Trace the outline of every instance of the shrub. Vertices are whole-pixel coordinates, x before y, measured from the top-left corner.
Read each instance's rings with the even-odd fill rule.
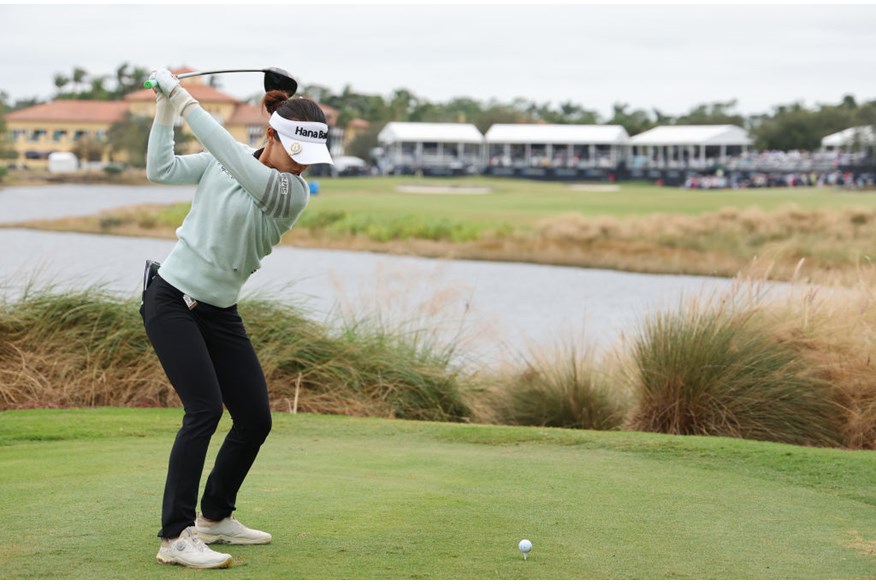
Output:
[[[293,307],[261,300],[242,301],[240,310],[266,374],[273,409],[327,413],[451,421],[466,420],[470,412],[465,397],[470,380],[450,364],[454,350],[360,324],[334,332],[324,324],[309,320]],[[0,309],[0,408],[46,406],[62,407],[95,406],[171,406],[180,404],[148,342],[135,301],[117,299],[94,289],[81,292],[38,291]]]
[[[551,354],[544,353],[522,358],[522,368],[504,375],[487,398],[490,406],[486,409],[494,411],[494,421],[505,424],[604,430],[619,429],[624,417],[625,405],[617,392],[611,390],[605,374],[589,351],[578,351],[574,344],[567,344]]]
[[[31,292],[14,304],[5,303],[0,310],[0,408],[46,406],[66,407],[118,405],[155,406],[176,404],[175,395],[161,378],[161,370],[143,330],[135,303],[114,301],[95,289],[78,293]]]
[[[674,434],[716,435],[808,445],[835,446],[840,444],[841,411],[834,399],[831,384],[820,376],[794,344],[775,336],[758,300],[738,302],[739,297],[708,304],[694,303],[676,312],[665,312],[648,319],[643,330],[634,340],[632,350],[633,373],[632,382],[637,402],[630,424],[633,429]]]
[[[301,216],[297,227],[327,232],[337,236],[364,236],[373,241],[386,242],[395,240],[418,239],[459,243],[477,240],[489,231],[508,234],[512,228],[505,224],[483,223],[439,217],[419,217],[411,215],[399,216],[385,216],[339,211],[308,211]]]
[[[111,163],[104,166],[103,170],[106,175],[112,177],[116,176],[123,172],[125,167],[123,165],[115,163]]]
[[[774,327],[778,338],[796,348],[819,375],[830,383],[841,406],[843,446],[852,449],[876,449],[876,363],[872,362],[876,346],[876,306],[871,288],[862,284],[854,289],[821,289],[795,286],[790,292],[787,301],[774,303]]]
[[[293,309],[267,301],[248,301],[246,305],[245,320],[272,388],[272,400],[277,409],[287,409],[297,401],[300,411],[439,421],[464,421],[471,415],[465,399],[470,380],[452,365],[453,346],[444,347],[399,331],[388,332],[378,323],[363,319],[344,322],[338,332],[331,334],[326,325],[305,319]]]

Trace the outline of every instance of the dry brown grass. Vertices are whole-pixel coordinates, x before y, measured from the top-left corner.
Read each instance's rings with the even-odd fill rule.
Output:
[[[759,209],[728,209],[700,215],[655,215],[634,218],[592,217],[576,214],[559,215],[500,237],[488,230],[472,241],[409,238],[382,241],[363,235],[341,234],[299,226],[284,237],[283,243],[300,247],[356,250],[439,258],[526,262],[653,273],[665,273],[735,277],[754,260],[771,264],[770,279],[789,281],[796,277],[798,261],[806,259],[805,279],[814,283],[850,286],[860,282],[861,268],[871,265],[870,250],[876,250],[876,209],[803,210],[789,206],[772,212]],[[146,205],[104,212],[95,217],[26,222],[19,225],[34,228],[138,236],[174,237],[177,217],[171,213],[171,226],[162,214],[163,206]]]
[[[863,284],[851,289],[829,289],[810,287],[794,290],[785,301],[774,303],[771,324],[776,340],[794,345],[820,378],[828,380],[843,411],[843,421],[840,429],[845,447],[855,449],[876,449],[876,332],[876,299],[873,287]]]
[[[464,420],[470,414],[463,395],[469,380],[450,364],[453,348],[438,349],[422,339],[387,332],[363,322],[350,323],[340,331],[330,331],[326,325],[305,319],[292,307],[251,300],[240,306],[269,385],[271,404],[275,410],[452,421]],[[145,335],[136,302],[110,297],[95,289],[79,292],[34,291],[16,303],[3,305],[0,314],[0,409],[35,407],[148,406],[173,406],[180,405]]]
[[[609,360],[612,356],[599,356],[594,348],[573,339],[552,347],[532,347],[514,358],[514,365],[507,364],[502,368],[492,373],[484,383],[487,389],[472,400],[476,420],[480,422],[513,425],[543,426],[603,430],[619,429],[629,406],[629,398],[616,383],[612,376],[614,368]]]
[[[80,294],[53,295],[45,294],[30,295],[15,305],[5,305],[0,323],[0,408],[100,406],[113,405],[148,406],[167,406],[179,404],[175,394],[159,374],[161,370],[144,334],[135,330],[136,322],[120,303],[105,302],[99,295],[87,292]],[[136,313],[135,304],[130,308]]]
[[[353,322],[335,333],[285,307],[252,300],[241,308],[267,377],[274,410],[430,420],[472,420],[481,422],[607,429],[620,427],[662,432],[707,434],[859,449],[876,449],[876,298],[873,287],[863,283],[849,290],[798,283],[779,293],[764,294],[762,277],[739,281],[730,296],[691,300],[672,318],[653,317],[646,340],[627,334],[633,341],[599,357],[584,345],[534,348],[504,369],[469,372],[452,365],[456,345],[442,348],[426,328],[419,339],[364,322]],[[147,341],[134,302],[113,299],[93,290],[79,293],[35,293],[0,310],[0,409],[29,407],[122,406],[173,406],[179,403]],[[437,310],[431,303],[422,307],[425,312]],[[437,296],[433,304],[443,305],[447,300]]]
[[[564,257],[566,263],[623,269],[651,273],[680,273],[734,277],[756,259],[771,264],[771,279],[788,281],[796,277],[799,260],[806,259],[806,277],[809,281],[828,284],[853,285],[860,281],[860,267],[872,263],[868,251],[876,249],[876,211],[869,209],[803,210],[791,206],[773,211],[728,209],[696,216],[684,215],[654,215],[642,218],[590,218],[579,215],[568,215],[541,222],[532,240],[532,247],[552,259]]]
[[[748,269],[759,277],[739,278],[734,289],[720,298],[692,301],[670,316],[653,317],[646,349],[664,355],[656,368],[654,358],[633,365],[634,384],[647,384],[651,397],[641,395],[627,425],[632,428],[687,433],[682,427],[657,427],[670,411],[688,416],[693,410],[680,405],[705,388],[696,400],[702,418],[716,425],[709,431],[693,432],[748,437],[751,431],[738,431],[739,415],[727,406],[728,398],[749,392],[753,398],[740,406],[747,416],[755,415],[751,424],[764,430],[766,421],[787,405],[786,411],[772,422],[781,429],[763,435],[784,433],[802,421],[798,443],[836,445],[851,449],[876,449],[876,299],[873,274],[861,269],[858,286],[851,288],[817,286],[798,281],[782,292],[765,293],[763,276],[770,271],[761,264]],[[802,429],[820,427],[819,433],[809,436]],[[710,346],[717,338],[723,341]]]

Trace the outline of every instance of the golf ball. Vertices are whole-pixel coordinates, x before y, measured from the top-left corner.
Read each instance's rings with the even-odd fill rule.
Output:
[[[519,542],[518,546],[519,550],[523,553],[529,553],[532,549],[532,543],[528,539],[524,539]]]

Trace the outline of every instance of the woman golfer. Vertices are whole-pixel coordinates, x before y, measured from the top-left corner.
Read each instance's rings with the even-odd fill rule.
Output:
[[[169,379],[183,403],[185,414],[171,451],[163,499],[161,538],[157,561],[199,568],[219,568],[231,566],[232,556],[209,549],[207,543],[262,544],[270,542],[271,534],[245,527],[233,517],[237,493],[271,428],[268,394],[262,369],[235,306],[243,285],[298,217],[309,201],[308,185],[299,175],[313,163],[332,163],[326,144],[328,130],[323,113],[315,102],[271,90],[262,101],[270,116],[265,147],[256,151],[238,142],[206,112],[167,69],[154,72],[158,84],[157,109],[148,144],[147,175],[152,182],[171,184],[198,184],[191,209],[177,232],[178,241],[145,291],[141,311],[148,336]],[[222,445],[200,501],[200,515],[195,516],[198,491],[209,443],[223,412],[224,403],[234,422]],[[182,116],[207,152],[183,156],[173,155],[173,126],[178,116]]]

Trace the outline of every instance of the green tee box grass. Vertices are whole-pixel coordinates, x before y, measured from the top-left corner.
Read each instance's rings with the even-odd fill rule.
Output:
[[[0,564],[4,578],[19,579],[730,579],[876,578],[876,453],[807,448],[727,439],[667,436],[654,434],[412,422],[310,415],[274,414],[274,428],[239,496],[237,516],[245,523],[273,533],[270,546],[215,546],[234,555],[236,564],[231,570],[201,572],[154,562],[165,464],[182,411],[174,409],[15,410],[0,413],[0,520]],[[206,471],[230,422],[226,415],[211,446]],[[517,541],[530,538],[534,547],[526,562],[517,549]]]

